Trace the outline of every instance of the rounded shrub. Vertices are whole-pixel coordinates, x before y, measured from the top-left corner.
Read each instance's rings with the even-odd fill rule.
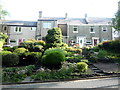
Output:
[[[60,49],[53,48],[51,49],[46,50],[42,58],[42,62],[43,66],[50,68],[60,68],[61,64],[61,62],[65,61],[65,56],[62,50]]]
[[[77,66],[78,71],[79,69],[79,72],[84,72],[88,69],[88,65],[84,62],[80,62],[76,64]]]
[[[32,52],[34,48],[35,42],[36,41],[30,40],[28,41],[21,42],[19,47],[22,47],[27,49]]]
[[[78,48],[80,49],[76,49],[76,53],[82,54],[80,53],[82,53],[82,49]]]
[[[22,53],[28,52],[28,50],[24,48],[18,48],[14,50],[14,53],[17,53],[18,55]]]
[[[28,64],[35,64],[39,61],[41,61],[41,59],[42,53],[40,52],[30,52],[27,57],[27,60]]]
[[[86,59],[81,59],[81,63],[82,62],[88,63],[89,61]]]
[[[5,66],[14,66],[18,64],[19,63],[19,59],[18,55],[13,53],[8,53],[10,54],[6,54],[2,55],[2,65]]]
[[[24,48],[19,48],[15,49],[13,53],[17,54],[19,57],[19,65],[26,65],[27,61],[28,50]]]
[[[67,53],[67,52],[60,48],[50,48],[48,49],[44,52],[44,56],[45,55],[53,51],[57,51],[62,52],[65,56]]]
[[[12,53],[11,51],[2,51],[1,53],[0,51],[0,55],[4,55]]]
[[[41,40],[37,40],[39,41],[35,41],[35,45],[40,45],[45,46],[46,45],[45,41]]]
[[[44,50],[42,45],[35,45],[34,48],[34,52],[43,52]]]

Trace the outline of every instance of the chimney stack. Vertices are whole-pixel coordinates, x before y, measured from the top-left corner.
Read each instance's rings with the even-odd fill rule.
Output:
[[[69,14],[65,13],[65,19],[67,19],[68,15]]]
[[[42,18],[42,11],[39,11],[39,18]]]
[[[87,18],[87,13],[85,13],[85,18]]]

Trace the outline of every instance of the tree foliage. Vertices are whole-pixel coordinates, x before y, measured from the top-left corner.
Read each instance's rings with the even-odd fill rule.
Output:
[[[119,9],[115,15],[115,19],[114,17],[112,21],[113,25],[113,26],[115,29],[120,31],[120,11]]]
[[[51,28],[53,29],[49,29],[48,32],[48,33],[45,38],[46,39],[47,47],[47,48],[54,47],[60,47],[62,44],[62,33],[60,28]]]
[[[9,13],[5,10],[4,10],[2,5],[0,5],[0,19],[4,19],[6,15],[7,16]]]

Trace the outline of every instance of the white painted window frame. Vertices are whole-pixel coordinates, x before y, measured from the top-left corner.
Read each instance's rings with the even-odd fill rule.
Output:
[[[43,28],[51,28],[52,26],[53,25],[49,22],[44,22],[43,24]]]
[[[78,27],[79,26],[73,26],[73,33],[78,33]],[[77,30],[75,31],[74,32],[75,27]]]
[[[93,26],[91,26],[89,27],[90,33],[95,33],[95,29],[94,28],[96,27]],[[91,32],[91,28],[93,28],[93,32]]]

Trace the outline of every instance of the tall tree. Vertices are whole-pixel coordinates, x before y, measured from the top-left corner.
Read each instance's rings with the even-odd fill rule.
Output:
[[[120,31],[120,12],[119,9],[115,16],[115,18],[113,18],[113,26],[115,29]]]
[[[6,15],[7,16],[9,13],[5,10],[4,10],[2,5],[0,5],[0,19],[4,19]]]

